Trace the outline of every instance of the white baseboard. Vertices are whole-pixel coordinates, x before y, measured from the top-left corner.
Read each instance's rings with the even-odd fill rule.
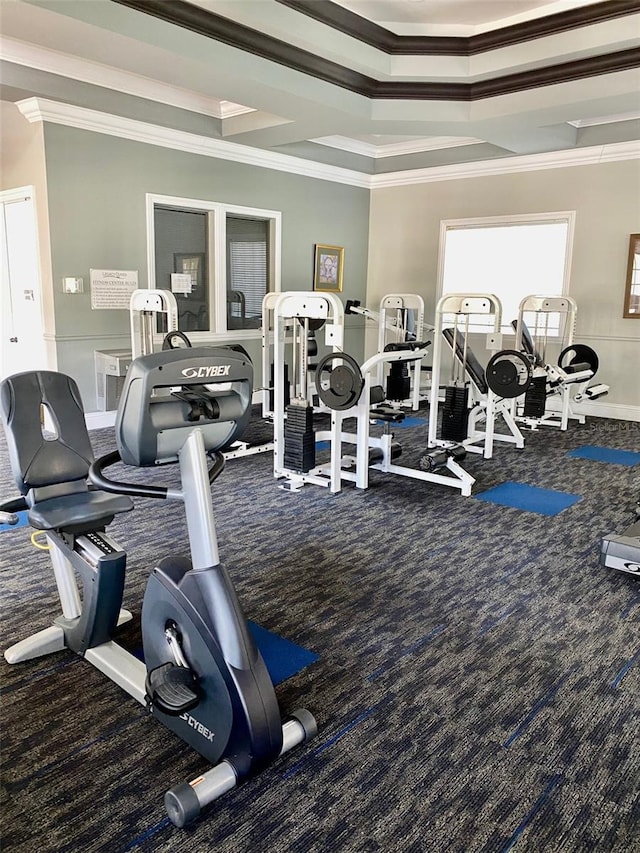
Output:
[[[85,420],[88,430],[112,427],[115,425],[116,412],[115,411],[97,412],[93,412],[85,413]]]
[[[572,403],[572,409],[575,414],[582,414],[589,417],[609,418],[619,420],[630,421],[640,423],[640,407],[623,404],[619,404],[607,403],[604,397],[599,400],[585,401],[578,403]],[[560,411],[560,400],[552,399],[548,401],[548,409],[554,411]]]

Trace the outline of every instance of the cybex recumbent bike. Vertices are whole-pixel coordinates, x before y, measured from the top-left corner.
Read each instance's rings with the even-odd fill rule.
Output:
[[[14,375],[0,383],[0,404],[13,472],[32,526],[46,532],[63,613],[54,625],[12,646],[4,654],[10,664],[67,648],[82,656],[149,709],[151,713],[215,766],[192,781],[172,788],[164,798],[171,821],[180,827],[197,817],[204,806],[316,732],[315,720],[309,712],[299,709],[283,726],[272,681],[248,628],[230,578],[219,562],[210,486],[225,464],[220,451],[242,432],[250,416],[253,370],[248,356],[230,349],[205,347],[164,351],[135,359],[127,374],[116,421],[117,450],[94,461],[77,384],[69,376],[45,370]],[[143,663],[112,640],[116,625],[133,618],[122,606],[126,553],[105,531],[116,514],[132,509],[130,495],[184,502],[191,557],[171,556],[161,560],[148,579],[142,607]],[[119,461],[138,468],[176,462],[180,463],[181,489],[108,480],[103,470]],[[51,431],[45,435],[41,423],[43,409]],[[0,507],[14,512],[19,508],[14,501]],[[208,471],[208,455],[214,462]]]

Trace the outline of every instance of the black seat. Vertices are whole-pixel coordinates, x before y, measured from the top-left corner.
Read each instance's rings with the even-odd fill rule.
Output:
[[[89,489],[87,478],[89,468],[94,459],[78,386],[71,377],[52,371],[31,371],[10,376],[0,383],[0,411],[5,429],[11,466],[15,481],[29,508],[29,524],[42,530],[97,529],[108,525],[116,514],[133,509],[130,498]],[[52,426],[52,432],[46,432],[43,425],[43,410],[49,414]]]

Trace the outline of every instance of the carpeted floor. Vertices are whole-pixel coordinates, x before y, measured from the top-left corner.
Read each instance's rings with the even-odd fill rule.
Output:
[[[584,444],[640,451],[640,424],[593,419],[564,433],[549,428],[528,434],[524,451],[498,446],[493,461],[470,455],[464,465],[477,480],[474,495],[507,481],[580,495],[580,500],[551,517],[460,496],[455,489],[374,472],[366,493],[347,485],[338,496],[312,485],[293,495],[276,487],[270,453],[230,461],[213,490],[221,556],[234,580],[248,618],[319,655],[319,660],[277,688],[283,711],[304,705],[316,715],[320,731],[313,741],[288,753],[260,776],[222,798],[191,828],[179,831],[169,824],[161,802],[165,789],[202,771],[204,762],[145,713],[144,709],[83,661],[66,652],[11,667],[2,660],[2,845],[10,853],[157,851],[161,853],[307,853],[323,851],[501,853],[575,853],[579,851],[640,852],[640,584],[637,579],[598,566],[600,537],[629,526],[640,491],[640,468],[566,456]],[[2,648],[47,625],[58,612],[55,585],[46,554],[33,548],[27,528],[1,532]],[[135,512],[117,518],[109,530],[128,550],[126,605],[138,615],[148,569],[167,552],[187,550],[180,505],[137,499]],[[397,430],[404,464],[416,464],[427,443],[425,426]],[[0,439],[0,496],[14,496],[4,439]],[[111,430],[92,432],[96,455],[113,448]],[[137,625],[123,630],[123,644],[137,642]]]

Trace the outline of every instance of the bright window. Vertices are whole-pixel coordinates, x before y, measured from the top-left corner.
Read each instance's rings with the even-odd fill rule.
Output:
[[[528,295],[562,296],[568,289],[574,217],[573,211],[517,217],[506,217],[442,221],[441,226],[439,276],[439,294],[456,293],[487,293],[496,295],[502,303],[502,332],[512,332],[511,321],[517,319],[521,300]],[[548,331],[551,335],[559,333],[559,319],[557,315],[548,317]],[[533,318],[525,316],[525,322],[529,325]]]
[[[281,212],[240,207],[212,202],[147,195],[149,277],[150,287],[173,290],[178,305],[179,327],[195,341],[217,338],[233,339],[255,337],[260,335],[262,300],[267,292],[280,290]],[[177,284],[171,278],[176,273],[183,275]]]

